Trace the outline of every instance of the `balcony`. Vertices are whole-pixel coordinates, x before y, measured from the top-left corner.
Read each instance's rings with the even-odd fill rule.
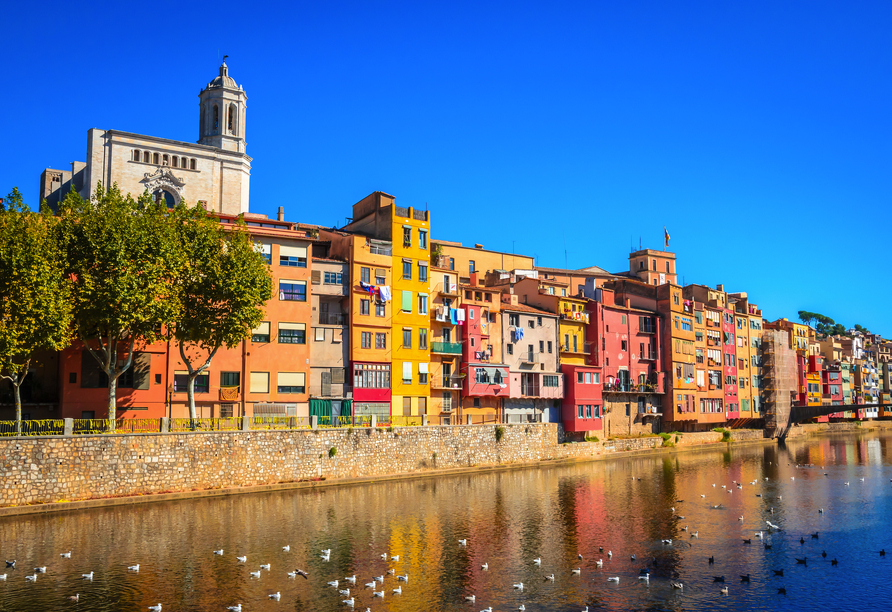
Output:
[[[388,247],[376,245],[370,245],[370,254],[389,256],[388,257],[392,256],[392,247]]]
[[[435,286],[434,290],[435,292],[445,296],[457,297],[459,295],[458,286],[456,283],[440,283]]]
[[[333,314],[325,313],[321,313],[319,316],[319,325],[347,325],[347,318],[346,314],[342,313]]]
[[[462,386],[463,376],[458,374],[446,377],[440,376],[435,376],[431,378],[431,389],[460,391]]]
[[[538,382],[534,383],[522,382],[521,387],[521,395],[529,397],[539,397],[539,390],[540,388]]]
[[[233,386],[231,387],[221,387],[219,390],[219,397],[220,401],[237,401],[239,396],[240,390],[240,386]]]
[[[639,333],[654,334],[656,333],[656,326],[654,325],[647,325],[639,327]]]
[[[608,393],[650,393],[661,394],[664,392],[661,384],[647,383],[643,384],[639,383],[623,382],[617,381],[612,383],[608,382],[603,385],[603,392]]]
[[[435,354],[460,355],[462,351],[462,347],[461,343],[449,342],[433,341],[431,344],[431,352]]]
[[[527,352],[523,354],[520,358],[521,364],[531,365],[535,365],[540,363],[541,359],[540,354]]]

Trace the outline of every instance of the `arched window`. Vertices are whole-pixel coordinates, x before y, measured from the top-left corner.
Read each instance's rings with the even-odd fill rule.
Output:
[[[193,158],[191,160],[191,169],[194,170],[196,169],[196,160],[197,159]]]
[[[217,105],[214,105],[213,110],[213,130],[216,130],[215,131],[219,129],[219,109]]]
[[[642,259],[640,262],[639,260],[639,270],[643,270],[644,268],[644,263]]]
[[[230,105],[228,115],[228,131],[231,133],[235,133],[235,109],[234,105]]]
[[[159,163],[159,155],[158,153],[154,153],[153,156],[153,163],[156,165],[160,164]]]
[[[178,157],[176,156],[172,156],[172,159],[171,164],[173,168],[177,168],[178,166]]]
[[[164,154],[162,160],[162,165],[166,165],[165,166],[169,165],[169,156],[166,154]]]
[[[150,155],[148,151],[144,151],[143,154],[143,160],[145,163],[149,163],[150,161]]]
[[[139,150],[134,150],[133,153],[133,161],[139,162],[141,158],[141,154]]]
[[[152,193],[152,199],[157,203],[163,203],[169,208],[175,207],[175,199],[171,193],[163,189],[159,189]]]

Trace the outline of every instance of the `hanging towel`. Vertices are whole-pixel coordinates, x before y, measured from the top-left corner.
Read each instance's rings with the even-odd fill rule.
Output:
[[[379,293],[381,300],[386,302],[391,300],[392,295],[391,290],[389,286],[379,286]]]
[[[450,322],[454,325],[458,323],[457,316],[457,309],[450,309]]]
[[[465,311],[463,310],[457,310],[457,319],[460,323],[461,322],[465,321]]]

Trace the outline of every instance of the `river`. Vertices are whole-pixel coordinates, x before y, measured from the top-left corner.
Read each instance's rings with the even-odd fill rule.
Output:
[[[241,603],[244,611],[344,611],[346,598],[325,583],[338,579],[355,599],[355,610],[478,612],[483,609],[540,611],[619,610],[816,610],[888,609],[892,588],[886,576],[892,567],[892,536],[886,522],[892,519],[892,434],[866,433],[806,438],[779,445],[720,446],[696,451],[500,472],[162,503],[0,519],[0,556],[18,563],[0,583],[0,610],[12,612],[57,610],[108,611],[142,610],[161,602],[164,612],[218,610]],[[382,574],[384,598],[375,598],[363,584]],[[48,566],[35,582],[25,580],[35,566]],[[309,579],[286,576],[297,567],[309,572]],[[386,573],[388,568],[409,576],[405,583]],[[645,566],[651,571],[648,582],[637,578]],[[344,577],[356,574],[356,585],[344,584]],[[331,549],[329,561],[320,558],[323,549]],[[380,555],[399,556],[399,561],[382,560]],[[766,520],[781,528],[769,532]],[[80,577],[93,571],[92,582]],[[79,593],[77,604],[66,598]],[[126,568],[139,563],[138,573]]]

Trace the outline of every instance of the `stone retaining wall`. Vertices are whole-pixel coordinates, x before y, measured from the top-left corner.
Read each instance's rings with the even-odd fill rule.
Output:
[[[496,442],[497,425],[405,427],[388,431],[382,428],[152,434],[82,435],[63,437],[0,438],[0,506],[262,485],[311,480],[410,474],[437,469],[461,468],[530,463],[553,460],[590,459],[610,454],[659,448],[663,444],[660,436],[595,442],[561,443],[563,435],[558,424],[505,424],[501,441]],[[722,435],[710,432],[680,435],[679,446],[719,442]]]

